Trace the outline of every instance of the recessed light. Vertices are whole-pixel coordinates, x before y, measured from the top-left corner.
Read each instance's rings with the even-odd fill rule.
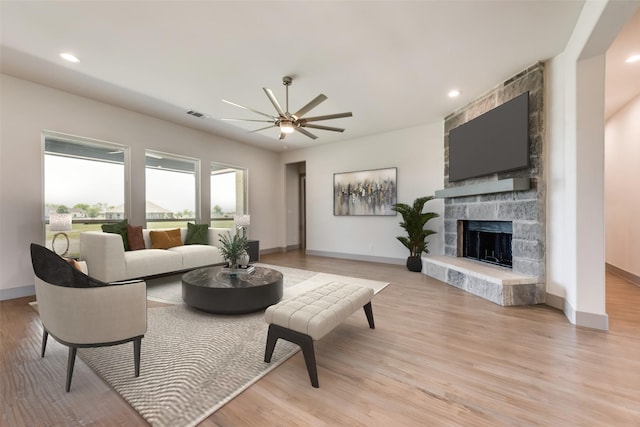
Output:
[[[624,61],[627,63],[632,63],[640,61],[640,54],[636,54],[629,57]]]
[[[74,55],[70,53],[60,53],[60,57],[61,57],[67,61],[75,63],[79,63],[79,59]]]
[[[456,89],[452,89],[454,90],[449,91],[448,96],[452,98],[454,98],[460,95],[460,91]]]

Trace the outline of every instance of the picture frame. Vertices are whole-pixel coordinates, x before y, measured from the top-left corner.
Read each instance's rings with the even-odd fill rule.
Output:
[[[398,214],[390,208],[397,202],[397,167],[377,169],[347,172],[334,173],[333,186],[334,216],[394,216]]]

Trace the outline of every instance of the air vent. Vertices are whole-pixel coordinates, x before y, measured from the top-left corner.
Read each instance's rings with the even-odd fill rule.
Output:
[[[187,110],[187,114],[194,116],[199,118],[205,116],[205,114],[192,110],[189,110],[188,112]]]

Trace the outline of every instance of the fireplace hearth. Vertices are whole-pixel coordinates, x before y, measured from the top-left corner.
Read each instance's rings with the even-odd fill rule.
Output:
[[[462,243],[461,247],[462,251],[461,256],[487,263],[504,267],[512,268],[512,247],[513,225],[512,221],[485,221],[466,220],[461,221]]]

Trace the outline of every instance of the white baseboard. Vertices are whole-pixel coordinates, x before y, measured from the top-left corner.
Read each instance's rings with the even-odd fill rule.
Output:
[[[369,256],[365,255],[340,253],[322,251],[308,250],[308,249],[304,252],[308,255],[327,257],[362,261],[375,262],[390,264],[401,265],[406,265],[406,258],[401,259],[384,257]]]
[[[20,298],[35,295],[35,285],[30,285],[26,286],[6,289],[0,289],[0,301]]]
[[[548,293],[546,293],[545,304],[562,311],[570,322],[575,325],[594,329],[605,330],[605,331],[609,329],[607,314],[597,314],[593,313],[576,311],[571,304],[568,303],[564,297],[562,297]]]
[[[260,251],[260,255],[263,255],[277,253],[283,253],[287,251],[286,248],[282,247],[274,247],[276,248],[262,249]]]
[[[619,268],[615,266],[605,262],[606,271],[616,275],[636,285],[640,285],[640,276],[634,274]]]
[[[556,295],[551,294],[547,292],[545,296],[545,304],[550,306],[559,310],[564,310],[564,298]]]
[[[609,330],[608,319],[608,315],[604,314],[601,315],[599,314],[583,312],[575,312],[576,320],[575,324],[579,326],[607,331]]]

